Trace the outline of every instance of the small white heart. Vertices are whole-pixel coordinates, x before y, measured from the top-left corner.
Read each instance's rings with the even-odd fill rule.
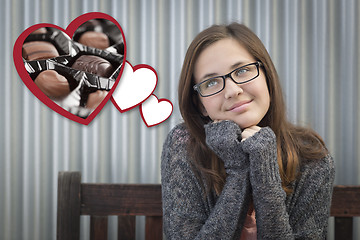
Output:
[[[143,120],[147,127],[151,127],[159,124],[163,122],[167,119],[169,118],[172,113],[173,109],[173,105],[170,101],[166,99],[162,99],[158,100],[158,99],[155,95],[151,95],[147,100],[140,105],[140,112]]]
[[[157,83],[157,77],[156,72],[151,66],[140,64],[133,67],[126,61],[124,68],[120,81],[112,96],[112,101],[114,105],[118,108],[120,112],[124,112],[133,108],[137,106],[146,100],[154,91],[156,87]]]

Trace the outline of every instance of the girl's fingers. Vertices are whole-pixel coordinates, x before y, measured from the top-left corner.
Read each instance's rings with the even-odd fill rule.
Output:
[[[241,141],[243,141],[252,136],[261,129],[260,127],[256,126],[252,126],[243,130],[241,135],[242,139]]]

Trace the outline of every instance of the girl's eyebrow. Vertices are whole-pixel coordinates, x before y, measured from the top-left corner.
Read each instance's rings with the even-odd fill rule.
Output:
[[[241,61],[240,61],[238,62],[237,62],[230,66],[230,71],[234,70],[234,69],[245,65],[249,63],[246,63],[249,62],[250,64],[250,61],[245,61],[247,62]],[[200,77],[200,81],[203,81],[213,77],[220,76],[222,75],[215,73],[209,73],[205,75],[201,78]]]
[[[237,68],[245,65],[250,63],[252,61],[245,61],[247,62],[241,61],[240,61],[236,63],[231,66],[230,69],[233,70]]]
[[[200,81],[206,80],[212,77],[215,77],[220,75],[216,73],[210,73],[208,74],[207,74],[200,79]]]

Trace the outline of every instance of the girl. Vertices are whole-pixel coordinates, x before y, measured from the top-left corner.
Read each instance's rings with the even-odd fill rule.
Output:
[[[322,139],[314,131],[293,125],[286,120],[285,106],[276,70],[267,51],[256,35],[244,25],[234,23],[228,26],[216,25],[203,31],[193,40],[186,54],[179,82],[179,104],[184,123],[177,126],[170,132],[164,144],[161,164],[164,224],[164,231],[167,239],[325,239],[334,177],[334,165]]]

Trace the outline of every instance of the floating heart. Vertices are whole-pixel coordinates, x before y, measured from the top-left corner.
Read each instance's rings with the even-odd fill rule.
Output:
[[[147,127],[151,127],[159,124],[163,122],[167,119],[169,118],[172,113],[173,109],[173,105],[170,101],[166,99],[162,99],[158,100],[158,99],[155,95],[151,95],[147,100],[140,105],[140,112],[143,120],[147,126]]]
[[[124,70],[119,84],[117,88],[114,92],[111,100],[116,107],[120,112],[124,112],[129,110],[139,105],[147,99],[154,91],[156,87],[157,83],[157,75],[155,70],[150,66],[141,64],[134,67],[132,67],[130,63],[126,62]]]
[[[45,23],[34,25],[25,30],[18,38],[14,45],[13,56],[15,66],[23,82],[36,97],[53,110],[65,117],[72,120],[85,125],[89,124],[101,110],[105,104],[110,98],[116,87],[120,79],[123,70],[126,53],[126,46],[124,34],[118,22],[113,18],[106,14],[98,12],[91,12],[80,16],[73,20],[65,30],[55,25]],[[94,21],[111,23],[115,28],[120,37],[107,40],[107,43],[102,40],[102,45],[87,45],[86,41],[81,44],[74,40],[75,34],[88,28]],[[28,49],[37,47],[35,43],[56,43],[56,37],[63,37],[51,48],[57,47],[57,50],[49,50],[41,45],[36,54],[45,50],[49,52],[47,58],[35,58],[33,50],[26,51],[24,44],[29,42],[28,38],[30,34],[36,41],[31,42],[31,46],[27,45]],[[54,91],[49,90],[49,79],[58,86],[65,82],[72,93],[58,100],[59,91],[55,95],[51,95]],[[80,55],[94,55],[97,59],[86,56],[80,60]],[[86,40],[90,44],[95,37],[92,35]],[[98,49],[105,44],[112,45],[107,48]],[[41,31],[46,28],[51,31],[45,34]],[[122,41],[121,46],[115,42],[120,39]],[[69,80],[65,81],[64,73],[67,79],[71,78],[73,82]],[[60,50],[65,49],[65,52],[57,51],[60,45]],[[61,70],[60,78],[56,73]],[[120,47],[122,52],[116,52]],[[66,87],[61,90],[66,93]],[[97,30],[91,32],[99,32],[97,25]],[[102,26],[106,34],[106,28]],[[34,58],[29,57],[32,53]],[[55,77],[51,78],[48,74]],[[35,80],[39,77],[39,81]],[[46,82],[45,86],[42,82]],[[41,74],[45,76],[40,77]]]

